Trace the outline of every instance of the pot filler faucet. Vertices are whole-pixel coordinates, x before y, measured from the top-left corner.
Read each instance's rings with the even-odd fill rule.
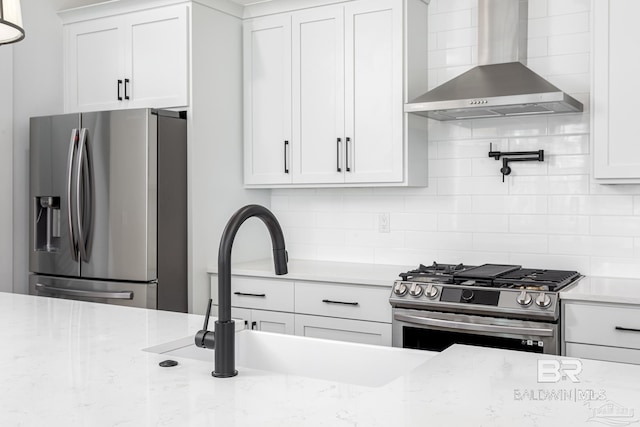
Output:
[[[283,275],[288,273],[287,264],[288,258],[283,235],[280,225],[273,213],[263,206],[257,205],[247,205],[237,211],[229,220],[223,232],[220,243],[218,258],[218,319],[215,323],[214,332],[207,330],[212,302],[210,298],[205,318],[203,330],[198,331],[195,337],[195,345],[202,348],[215,349],[214,358],[214,369],[212,376],[222,378],[234,377],[238,373],[235,369],[235,329],[234,322],[231,318],[231,256],[233,243],[238,230],[245,221],[252,217],[257,217],[262,220],[268,229],[272,242],[275,275]]]

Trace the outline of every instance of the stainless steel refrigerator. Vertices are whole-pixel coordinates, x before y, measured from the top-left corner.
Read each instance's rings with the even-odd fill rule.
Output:
[[[128,110],[82,113],[30,118],[30,294],[185,312],[187,308],[187,147],[186,113],[151,109]]]

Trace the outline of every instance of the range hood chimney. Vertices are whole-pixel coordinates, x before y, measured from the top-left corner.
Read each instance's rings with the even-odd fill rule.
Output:
[[[584,107],[579,101],[565,93],[526,67],[527,41],[528,0],[478,0],[478,66],[418,97],[405,105],[405,112],[417,114],[438,120],[455,120],[509,116],[517,116],[559,113],[582,112]]]

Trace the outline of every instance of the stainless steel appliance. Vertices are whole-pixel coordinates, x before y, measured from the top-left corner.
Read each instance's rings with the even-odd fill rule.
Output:
[[[186,312],[187,296],[186,113],[151,109],[127,110],[84,113],[30,118],[30,294]]]
[[[479,266],[471,266],[434,263],[430,266],[421,265],[418,269],[403,273],[393,286],[389,302],[393,305],[392,335],[393,346],[437,351],[441,351],[455,343],[476,345],[549,354],[560,354],[559,298],[558,292],[577,283],[583,276],[575,271],[531,269],[515,265],[486,264]]]
[[[427,92],[405,105],[405,112],[414,113],[438,120],[457,120],[479,118],[579,112],[584,111],[582,103],[561,90],[525,66],[527,59],[527,32],[528,0],[478,0],[478,66]]]

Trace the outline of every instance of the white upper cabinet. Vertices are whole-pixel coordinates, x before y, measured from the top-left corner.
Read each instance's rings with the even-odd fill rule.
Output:
[[[636,19],[640,14],[640,3],[636,0],[600,0],[592,2],[593,79],[592,92],[592,131],[594,168],[593,176],[602,183],[640,183],[640,145],[633,136],[637,133],[635,100],[640,91],[640,56],[635,54],[640,33]]]
[[[291,157],[291,17],[287,15],[277,15],[246,22],[243,29],[244,59],[244,98],[245,160],[244,164],[245,184],[283,184],[292,182]]]
[[[391,185],[426,185],[426,169],[412,175],[408,173],[408,159],[410,150],[426,165],[426,124],[423,132],[406,129],[409,121],[403,112],[405,94],[403,41],[406,33],[403,22],[409,3],[416,12],[425,14],[420,26],[427,27],[426,5],[419,0],[360,0],[258,17],[245,21],[245,117],[245,185],[252,187],[281,187]],[[408,134],[419,136],[410,142]],[[418,53],[427,56],[426,39],[424,52]],[[419,71],[426,76],[426,68]]]
[[[188,105],[188,7],[184,5],[169,6],[70,23],[65,26],[65,106],[67,112],[142,107],[178,107]]]
[[[400,182],[403,178],[403,89],[402,85],[403,57],[402,9],[399,3],[386,0],[365,0],[346,4],[345,9],[345,50],[346,122],[345,134],[348,139],[346,146],[346,168],[345,181],[357,183],[376,182]]]

